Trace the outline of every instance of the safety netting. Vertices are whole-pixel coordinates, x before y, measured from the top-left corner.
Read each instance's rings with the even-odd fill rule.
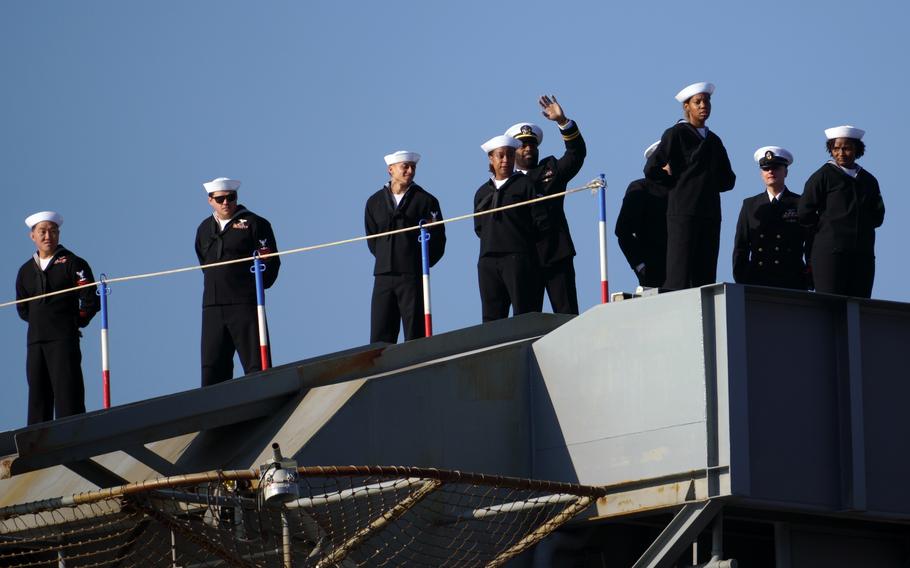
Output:
[[[605,489],[580,485],[421,468],[362,466],[301,467],[288,470],[281,480],[273,472],[254,470],[222,471],[163,478],[0,509],[0,567],[93,567],[97,566],[186,568],[207,566],[288,567],[430,566],[434,567],[501,566],[592,505]]]

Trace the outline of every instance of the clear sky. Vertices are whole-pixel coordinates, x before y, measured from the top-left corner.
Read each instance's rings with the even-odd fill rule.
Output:
[[[546,131],[541,156],[563,152],[556,126],[540,117],[535,100],[543,93],[555,93],[588,142],[588,158],[572,188],[606,173],[610,232],[628,182],[641,177],[643,150],[682,115],[673,95],[689,82],[712,81],[717,85],[709,127],[723,139],[738,177],[735,189],[722,197],[724,217],[718,279],[732,282],[730,259],[735,222],[742,200],[763,190],[752,153],[763,145],[783,145],[795,154],[787,186],[800,193],[805,179],[826,160],[824,128],[849,123],[866,130],[867,155],[859,160],[880,182],[887,211],[884,226],[877,231],[875,298],[909,302],[906,238],[901,228],[910,207],[899,155],[908,130],[908,72],[910,4],[904,1],[708,2],[643,2],[333,1],[58,1],[6,0],[0,4],[0,59],[2,67],[0,146],[5,202],[0,223],[0,281],[6,281],[4,300],[13,299],[16,272],[34,251],[22,219],[36,211],[54,208],[66,217],[60,241],[109,278],[192,265],[195,229],[210,211],[201,183],[221,175],[242,179],[240,202],[272,221],[280,248],[289,249],[363,234],[363,202],[388,179],[382,156],[400,148],[423,153],[415,180],[437,196],[447,217],[471,212],[473,192],[487,178],[487,159],[478,146],[519,120],[537,121]],[[111,369],[115,405],[198,387],[202,274],[191,273],[115,285],[110,299]],[[283,258],[281,276],[267,297],[274,360],[278,365],[367,343],[372,260],[364,243]],[[436,333],[481,322],[475,270],[478,244],[468,221],[448,226],[448,252],[432,273]],[[0,399],[0,431],[20,427],[26,422],[25,324],[7,307],[0,314],[3,395]],[[579,298],[584,310],[600,301],[596,197],[581,192],[565,200],[576,246]],[[85,331],[82,346],[88,410],[102,407],[98,317]],[[637,283],[612,237],[609,246],[611,289],[632,290]],[[784,329],[775,345],[799,346]]]

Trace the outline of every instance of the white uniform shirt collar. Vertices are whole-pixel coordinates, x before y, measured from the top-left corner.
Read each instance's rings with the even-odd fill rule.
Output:
[[[413,185],[413,181],[406,189],[405,191],[400,194],[396,194],[391,191],[391,185],[389,184],[386,186],[389,190],[389,192],[395,202],[397,207],[410,190]]]
[[[695,127],[693,126],[702,138],[706,138],[709,130],[707,126],[701,127]],[[680,119],[680,122],[684,122],[690,124],[691,127],[691,125],[688,121],[684,119]]]
[[[496,189],[500,189],[507,182],[519,172],[514,170],[512,174],[507,178],[502,180],[498,180],[493,177],[490,178]]]
[[[220,231],[224,231],[227,225],[240,215],[246,212],[246,209],[239,205],[233,216],[226,220],[222,220],[213,213],[213,217],[219,225]]]
[[[828,163],[835,166],[848,175],[854,178],[856,178],[858,174],[862,169],[859,164],[854,163],[855,169],[851,169],[843,167],[839,165],[833,160],[829,160]]]
[[[33,254],[33,259],[38,265],[42,271],[45,271],[50,264],[51,261],[55,259],[61,247],[59,243],[57,248],[51,256],[45,259],[41,259],[37,251]]]
[[[46,270],[50,263],[54,258],[54,256],[49,257],[44,259],[40,258],[37,252],[33,255],[35,261],[43,272]]]
[[[766,193],[769,199],[769,202],[773,203],[775,201],[780,201],[781,198],[787,190],[785,188],[776,196],[768,189],[766,187]]]

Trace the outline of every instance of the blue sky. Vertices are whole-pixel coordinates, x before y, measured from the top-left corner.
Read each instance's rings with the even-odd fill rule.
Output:
[[[546,132],[541,155],[562,153],[556,127],[540,117],[535,101],[540,94],[555,93],[588,141],[588,158],[573,187],[606,173],[610,231],[627,184],[641,176],[642,151],[681,115],[673,95],[689,82],[711,81],[718,85],[709,126],[724,140],[738,178],[735,190],[724,195],[719,280],[732,281],[730,255],[736,217],[742,200],[763,190],[751,154],[762,145],[782,145],[795,154],[787,185],[799,193],[806,178],[826,160],[823,129],[846,123],[866,129],[867,155],[860,161],[880,182],[888,213],[878,235],[875,298],[910,302],[902,223],[910,206],[901,171],[900,142],[908,130],[908,3],[820,1],[769,4],[736,2],[423,2],[43,1],[8,0],[0,4],[0,59],[3,69],[1,146],[5,203],[0,229],[4,301],[13,298],[16,271],[33,251],[23,219],[35,211],[54,208],[66,217],[60,241],[90,262],[95,272],[113,277],[194,265],[193,240],[197,225],[210,212],[200,183],[221,175],[242,179],[241,202],[273,223],[280,248],[288,249],[362,234],[364,200],[387,180],[383,155],[402,148],[423,153],[415,180],[437,196],[447,217],[470,212],[474,190],[486,179],[486,158],[478,145],[520,120],[538,121]],[[115,285],[110,299],[111,369],[115,405],[198,387],[202,274],[195,272]],[[267,297],[274,360],[278,365],[368,342],[372,260],[364,243],[285,257],[280,278]],[[448,226],[448,253],[432,273],[436,333],[480,323],[475,267],[478,245],[469,222]],[[4,395],[0,401],[0,431],[25,425],[25,324],[7,307],[0,316]],[[582,193],[567,198],[566,209],[576,243],[579,298],[584,310],[599,302],[596,197]],[[101,408],[98,317],[82,339],[87,408]],[[636,283],[613,238],[609,249],[611,289],[632,290]],[[782,341],[799,344],[782,329]]]

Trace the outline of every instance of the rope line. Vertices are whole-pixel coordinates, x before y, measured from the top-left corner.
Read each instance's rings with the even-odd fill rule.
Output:
[[[499,207],[423,224],[423,228],[431,228],[438,225],[460,221],[532,204],[587,190],[595,191],[607,187],[600,179],[595,179],[580,187],[569,189],[565,191]],[[261,260],[279,256],[295,254],[317,250],[413,231],[419,230],[419,225],[415,226],[324,243],[258,255]],[[144,279],[253,261],[256,256],[252,256],[202,265],[196,265],[179,268],[113,278],[105,278],[104,282],[108,285],[115,283]],[[99,286],[101,281],[94,281],[86,284],[18,300],[0,303],[0,308],[6,307],[80,290],[88,286]]]

